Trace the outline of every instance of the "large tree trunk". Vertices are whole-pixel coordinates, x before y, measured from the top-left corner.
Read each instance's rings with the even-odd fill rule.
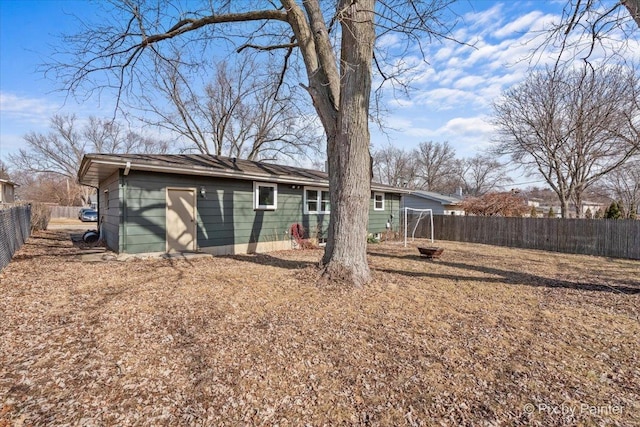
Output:
[[[635,21],[639,28],[640,26],[640,0],[623,0],[622,2],[628,10],[631,16]]]
[[[368,215],[371,192],[370,136],[368,127],[369,105],[371,86],[371,69],[375,34],[373,18],[374,0],[361,0],[357,2],[342,1],[339,7],[342,29],[339,111],[337,121],[336,136],[328,135],[328,157],[331,193],[331,210],[328,241],[323,259],[324,269],[323,276],[331,280],[346,281],[356,286],[361,286],[370,280],[370,272],[366,257]]]

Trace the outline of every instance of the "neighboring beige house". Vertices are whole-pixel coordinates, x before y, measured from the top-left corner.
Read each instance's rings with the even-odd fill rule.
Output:
[[[588,209],[594,216],[598,210],[602,210],[603,212],[610,206],[599,202],[589,201],[583,201],[581,206],[582,216],[586,216],[585,215]],[[575,204],[571,204],[572,216],[575,216]]]
[[[10,181],[4,179],[0,179],[0,203],[13,203],[15,200],[15,190],[16,184]]]

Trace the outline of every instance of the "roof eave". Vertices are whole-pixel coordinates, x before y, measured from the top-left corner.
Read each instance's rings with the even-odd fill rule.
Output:
[[[136,162],[128,160],[117,160],[113,158],[95,158],[88,154],[83,160],[79,169],[78,176],[79,182],[84,185],[88,185],[94,187],[98,187],[100,178],[96,175],[95,179],[85,179],[87,174],[91,169],[92,165],[100,165],[111,166],[114,172],[119,169],[124,169],[128,167],[132,170],[166,173],[175,173],[189,175],[217,177],[219,178],[242,179],[258,181],[266,181],[285,184],[303,185],[321,187],[329,187],[328,180],[307,179],[285,175],[241,173],[235,171],[213,170],[204,168],[196,167],[187,168]],[[371,191],[403,193],[410,193],[410,190],[394,188],[371,183]]]

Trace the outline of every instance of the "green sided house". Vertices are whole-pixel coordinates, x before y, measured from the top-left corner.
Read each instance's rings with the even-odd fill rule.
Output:
[[[305,231],[305,238],[317,238],[320,243],[327,237],[330,209],[327,173],[294,167],[208,155],[140,155],[86,154],[83,159],[78,173],[80,183],[98,189],[99,232],[109,248],[119,253],[135,254],[197,251],[221,255],[290,249],[296,245],[291,227],[297,229],[299,223]],[[404,191],[384,185],[372,184],[368,230],[374,235],[383,233],[390,228],[397,230],[401,197]]]

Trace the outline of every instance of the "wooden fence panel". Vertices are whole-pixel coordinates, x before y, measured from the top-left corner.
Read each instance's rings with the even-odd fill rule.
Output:
[[[640,259],[640,230],[636,229],[634,230],[632,225],[630,223],[630,229],[627,234],[627,253],[629,254],[629,258],[634,259]]]
[[[50,208],[51,214],[51,218],[78,218],[78,212],[83,207],[75,206],[51,206]]]
[[[458,241],[571,253],[634,259],[640,259],[640,221],[626,220],[578,219],[496,217],[434,215],[434,233],[436,239]],[[428,237],[429,224],[421,222],[416,231],[416,237]]]

